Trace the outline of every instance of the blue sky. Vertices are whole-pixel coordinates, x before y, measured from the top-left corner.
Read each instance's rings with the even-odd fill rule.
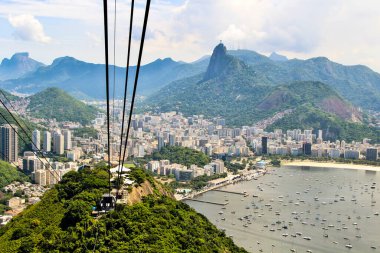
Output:
[[[241,48],[254,50],[268,56],[273,50],[292,58],[309,58],[317,56],[325,56],[337,62],[349,65],[364,64],[380,72],[380,1],[375,0],[215,0],[152,0],[151,12],[149,18],[148,31],[143,61],[147,63],[158,58],[171,57],[176,60],[193,61],[210,52],[221,38],[229,49]],[[9,57],[15,52],[28,51],[31,57],[48,64],[56,57],[69,55],[85,61],[99,63],[104,61],[102,14],[102,1],[98,0],[0,0],[0,58]],[[116,65],[125,65],[130,0],[117,0],[117,14]],[[144,0],[136,0],[137,4],[133,50],[137,52],[145,2]],[[114,0],[109,1],[110,32],[113,31],[113,14]],[[110,45],[114,45],[111,36]]]

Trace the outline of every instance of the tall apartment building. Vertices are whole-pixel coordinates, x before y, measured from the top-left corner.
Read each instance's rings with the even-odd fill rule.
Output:
[[[64,138],[64,149],[67,150],[71,150],[72,148],[71,133],[71,131],[70,130],[66,130],[63,132]]]
[[[45,152],[51,152],[51,133],[49,131],[45,131],[44,134],[43,150]]]
[[[32,149],[33,151],[37,151],[40,150],[40,131],[36,129],[32,132],[32,141],[33,141],[32,145]]]
[[[263,136],[262,139],[262,154],[268,154],[268,137]]]
[[[5,161],[10,162],[17,162],[18,158],[18,137],[16,132],[17,130],[17,126],[12,125],[12,127],[9,125],[4,125],[0,127],[0,158]],[[13,127],[15,130],[11,129]]]
[[[59,155],[64,154],[64,137],[61,133],[57,132],[54,135],[54,141],[53,139],[54,146],[53,151],[57,154]]]
[[[367,148],[366,153],[366,160],[376,161],[378,157],[378,152],[377,148]]]

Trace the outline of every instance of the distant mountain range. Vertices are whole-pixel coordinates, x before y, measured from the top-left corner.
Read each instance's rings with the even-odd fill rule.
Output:
[[[17,76],[13,74],[9,80],[0,81],[0,88],[16,92],[33,94],[49,87],[56,87],[66,91],[78,98],[85,99],[105,99],[105,66],[102,64],[94,64],[81,61],[71,57],[62,57],[54,60],[52,64],[47,66],[41,66],[31,71],[15,63],[0,66],[1,70],[9,69],[10,73],[23,73]],[[169,58],[155,60],[154,62],[141,66],[139,79],[138,94],[143,95],[150,94],[169,83],[176,80],[202,72],[207,65],[207,62],[201,62],[192,64],[177,62]],[[121,98],[123,93],[125,78],[125,68],[119,67],[115,67],[115,76],[116,83],[115,88],[117,97]],[[136,66],[130,67],[129,78],[130,87],[132,87],[135,74]],[[111,88],[113,85],[113,74],[114,68],[110,65],[110,78]],[[9,61],[14,62],[12,59],[18,59],[14,55]],[[28,58],[31,63],[33,60]]]
[[[0,80],[3,80],[19,78],[26,74],[31,73],[35,71],[40,67],[44,66],[45,65],[41,63],[30,58],[28,53],[16,53],[10,58],[12,59],[6,59],[8,58],[3,59],[0,65]]]
[[[144,110],[163,111],[178,110],[186,115],[203,114],[210,118],[220,116],[226,118],[228,123],[235,126],[250,125],[260,120],[270,117],[279,112],[289,109],[293,110],[293,113],[282,118],[285,127],[300,128],[304,127],[325,130],[331,139],[343,138],[347,140],[360,139],[366,136],[376,139],[380,136],[378,131],[366,127],[362,123],[363,115],[359,110],[340,95],[339,85],[326,84],[319,81],[303,81],[283,82],[286,84],[280,84],[279,77],[284,77],[277,73],[277,76],[268,74],[270,68],[281,68],[279,64],[265,57],[253,52],[235,51],[230,55],[223,44],[219,44],[214,50],[205,73],[176,81],[166,86],[148,98]],[[342,129],[332,128],[328,131],[329,126],[336,125],[336,121],[340,123],[347,122]],[[349,128],[360,128],[360,134],[347,135]],[[310,65],[309,61],[324,62],[323,58],[303,62],[302,68],[306,69]],[[308,115],[319,115],[319,117],[311,117],[306,124],[303,120]],[[281,61],[281,64],[288,64],[289,62],[298,63],[298,60]],[[287,117],[295,120],[288,125]],[[239,55],[247,57],[244,62]],[[302,117],[293,118],[295,114]],[[317,123],[324,120],[323,125]],[[331,66],[341,67],[331,63]],[[374,76],[378,75],[373,71]],[[280,124],[277,128],[282,128]]]
[[[303,60],[294,59],[290,60],[276,53],[272,53],[270,58],[249,50],[232,50],[227,53],[245,63],[256,75],[252,81],[263,85],[276,86],[298,81],[319,81],[327,84],[339,93],[345,99],[362,108],[380,111],[380,75],[363,65],[346,66],[333,62],[324,57],[320,57]],[[104,65],[87,63],[68,56],[55,59],[51,65],[46,66],[29,58],[27,53],[20,53],[13,56],[10,60],[4,59],[0,67],[0,80],[0,87],[10,91],[17,91],[23,93],[35,93],[49,87],[58,87],[81,99],[85,98],[105,99],[105,70]],[[138,95],[151,95],[172,82],[206,73],[211,56],[205,56],[192,63],[177,62],[170,58],[160,59],[142,66],[139,79]],[[115,67],[116,83],[116,96],[122,97],[125,78],[125,68]],[[133,81],[136,69],[133,65],[130,69],[130,84]],[[113,67],[110,66],[111,75],[110,81],[113,85]],[[7,77],[4,73],[9,73]]]

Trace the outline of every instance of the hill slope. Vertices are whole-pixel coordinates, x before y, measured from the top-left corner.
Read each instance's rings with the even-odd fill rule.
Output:
[[[98,219],[90,217],[91,208],[100,197],[102,192],[107,191],[108,177],[106,170],[99,168],[92,170],[86,169],[80,172],[71,172],[65,175],[61,183],[46,193],[41,202],[34,205],[23,212],[6,226],[0,229],[0,247],[4,253],[19,252],[83,252],[89,250],[99,252],[224,252],[247,252],[243,249],[239,248],[228,238],[202,215],[197,213],[187,205],[156,193],[144,198],[142,202],[129,206],[120,206],[119,211],[112,211]]]
[[[326,112],[330,118],[334,117],[334,121],[357,123],[353,129],[363,133],[368,130],[368,137],[377,135],[375,129],[366,128],[362,123],[363,117],[362,113],[339,95],[331,86],[317,81],[299,81],[284,85],[273,86],[269,78],[256,69],[256,64],[253,68],[227,52],[223,44],[219,44],[214,50],[206,73],[171,83],[152,96],[148,98],[145,109],[149,110],[168,111],[177,110],[182,112],[186,115],[203,114],[210,118],[220,116],[226,118],[227,124],[236,126],[249,125],[288,109],[297,110],[306,106],[318,112]],[[360,140],[363,136],[362,134],[348,136],[336,128],[330,129],[331,139],[347,137]],[[261,67],[264,62],[270,65],[270,60],[259,55],[251,54],[253,58],[258,59]],[[294,118],[293,125],[302,126],[300,119]],[[311,118],[317,127],[318,118]],[[306,111],[302,108],[301,112]]]
[[[89,124],[95,117],[98,110],[91,106],[89,106],[67,94],[66,92],[57,88],[49,88],[29,97],[30,102],[27,108],[31,115],[38,118],[50,119],[54,118],[58,121],[70,121],[79,122],[83,124]]]

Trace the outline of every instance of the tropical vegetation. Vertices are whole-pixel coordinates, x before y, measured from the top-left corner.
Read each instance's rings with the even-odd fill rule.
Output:
[[[161,149],[161,150],[153,152],[152,157],[153,160],[168,160],[172,163],[176,163],[181,164],[187,166],[194,164],[202,167],[207,164],[211,162],[211,158],[206,155],[203,152],[195,150],[190,148],[178,146],[166,146],[162,148]]]
[[[29,207],[4,227],[0,228],[0,247],[3,253],[20,252],[160,252],[245,252],[245,250],[236,246],[231,239],[209,222],[204,216],[197,213],[186,204],[174,200],[169,197],[157,194],[157,192],[142,199],[142,202],[132,205],[119,205],[116,209],[96,218],[91,216],[91,211],[104,192],[107,192],[108,182],[108,174],[104,163],[93,169],[87,169],[77,172],[68,172],[60,183],[46,193],[40,202]],[[141,169],[135,168],[132,170],[140,170],[137,174],[144,174]],[[151,176],[145,174],[146,179]]]
[[[58,121],[68,121],[79,122],[84,125],[89,124],[94,120],[98,111],[95,107],[87,105],[71,96],[64,91],[57,88],[48,88],[29,97],[30,102],[27,108],[32,116],[37,118],[50,119],[54,118]]]

